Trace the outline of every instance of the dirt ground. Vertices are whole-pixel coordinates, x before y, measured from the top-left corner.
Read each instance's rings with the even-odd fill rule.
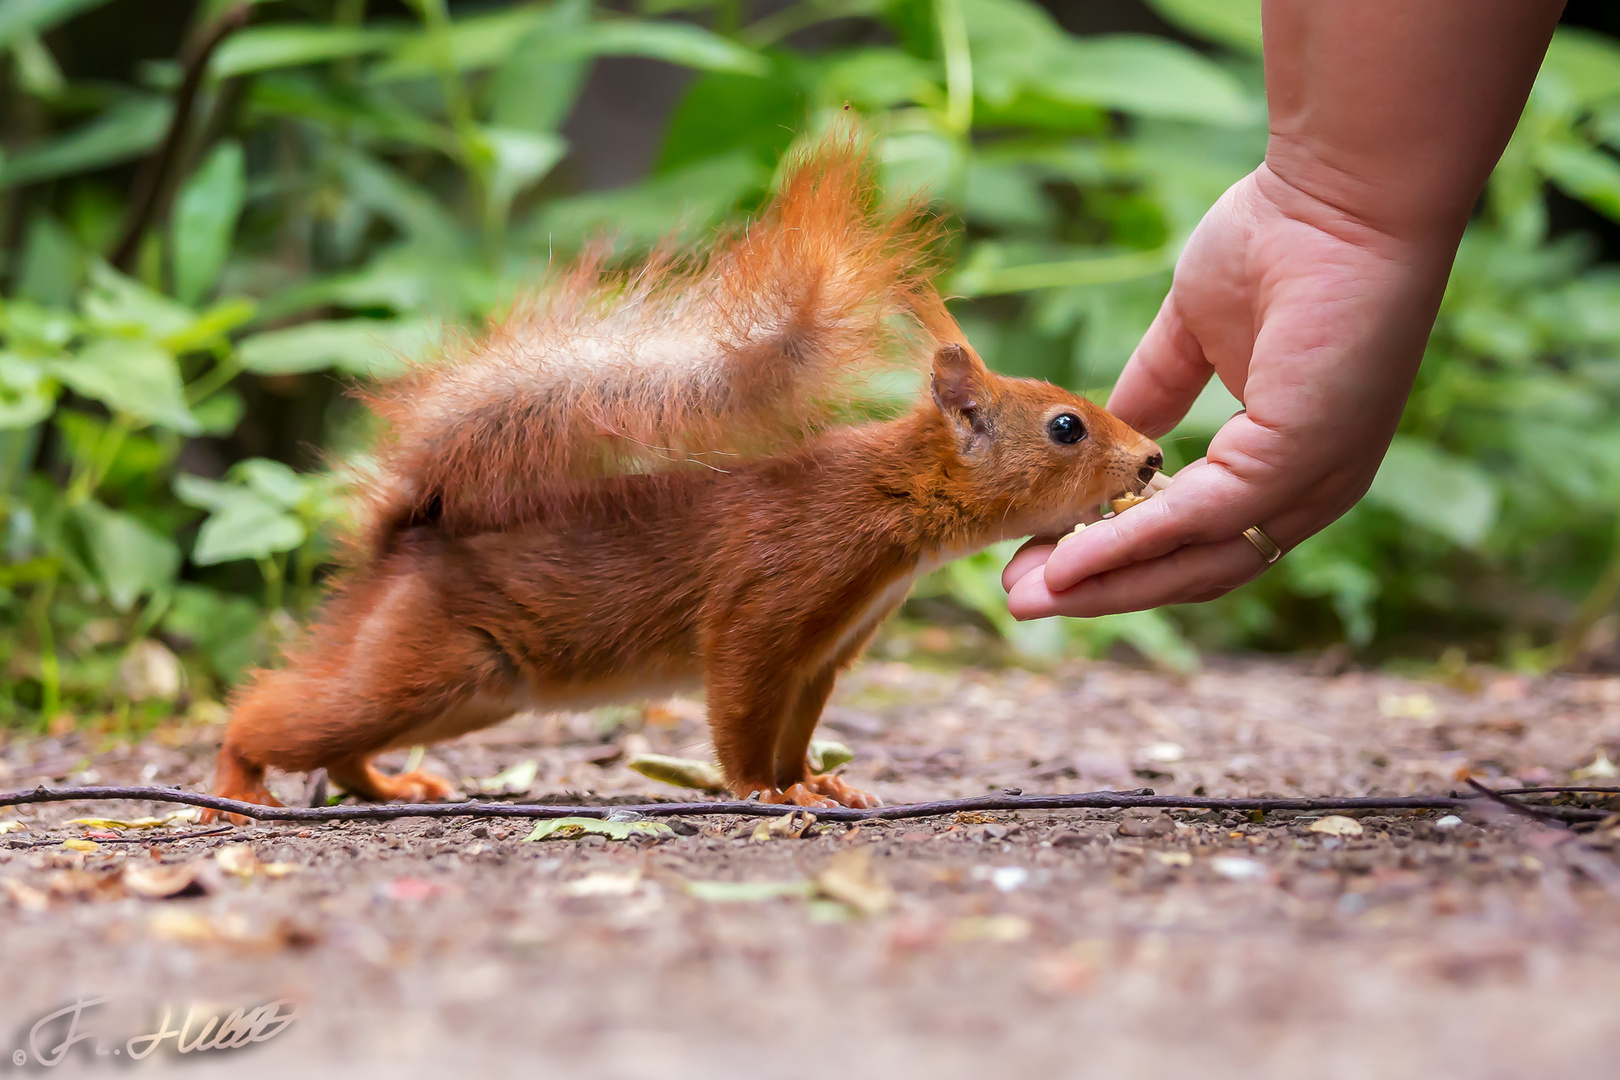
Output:
[[[528,826],[499,820],[251,827],[193,840],[165,838],[199,829],[183,820],[147,830],[67,823],[72,817],[166,815],[174,806],[78,803],[1,812],[0,872],[0,1070],[92,1075],[125,1065],[171,1006],[174,1027],[195,1006],[192,1042],[204,1017],[283,999],[245,1049],[174,1052],[170,1039],[142,1067],[251,1077],[301,1074],[763,1078],[811,1076],[1206,1076],[1360,1078],[1612,1075],[1620,1055],[1620,898],[1594,880],[1591,857],[1614,865],[1620,828],[1590,832],[1578,853],[1548,828],[1516,819],[1445,820],[1441,813],[1360,816],[1360,835],[1328,835],[1311,815],[1046,812],[810,828],[804,837],[753,837],[756,822],[727,816],[693,820],[674,836],[523,841]],[[844,680],[822,729],[857,751],[846,777],[894,803],[1015,788],[1036,792],[1151,786],[1160,791],[1290,795],[1444,792],[1464,767],[1500,786],[1565,782],[1600,755],[1620,759],[1620,680],[1472,675],[1443,686],[1366,673],[1317,676],[1300,663],[1226,662],[1185,680],[1114,664],[1081,664],[1050,673],[950,671],[872,660]],[[428,751],[426,763],[475,791],[481,781],[534,761],[527,798],[682,796],[625,768],[628,753],[705,754],[701,707],[677,702],[644,710],[525,719]],[[216,727],[167,728],[142,744],[96,748],[85,736],[9,741],[0,757],[0,790],[51,783],[208,783]],[[76,1033],[93,1032],[58,1069],[40,1064],[65,1037],[70,1014],[29,1030],[53,1010],[100,999],[80,1010]],[[302,777],[273,785],[288,802],[308,801]],[[185,896],[141,896],[190,881]]]

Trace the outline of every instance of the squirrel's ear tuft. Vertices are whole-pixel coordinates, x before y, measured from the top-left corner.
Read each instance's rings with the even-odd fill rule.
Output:
[[[934,357],[931,387],[934,399],[943,414],[959,426],[981,433],[986,429],[984,411],[988,403],[988,372],[976,356],[961,344],[949,343],[940,347]]]

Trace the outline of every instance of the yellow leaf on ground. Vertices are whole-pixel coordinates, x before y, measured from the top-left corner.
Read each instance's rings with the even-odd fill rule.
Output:
[[[859,848],[839,853],[816,879],[817,888],[823,896],[840,902],[866,915],[872,916],[884,913],[893,906],[895,899],[893,891],[871,865],[870,853],[866,849]]]
[[[1308,827],[1310,832],[1339,837],[1357,837],[1362,835],[1364,830],[1361,824],[1353,818],[1341,815],[1327,815],[1311,823]]]
[[[145,829],[163,827],[169,823],[164,819],[153,817],[145,817],[133,819],[123,819],[99,817],[82,817],[69,820],[68,824],[95,828],[112,829]]]

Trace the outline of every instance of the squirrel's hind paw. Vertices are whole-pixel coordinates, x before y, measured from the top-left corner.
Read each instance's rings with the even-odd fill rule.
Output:
[[[227,747],[221,753],[216,766],[215,784],[212,794],[218,797],[273,807],[284,805],[271,795],[264,783],[264,769],[262,765],[250,763]],[[207,826],[223,819],[234,825],[245,826],[253,820],[244,815],[206,808],[200,813],[199,822]]]

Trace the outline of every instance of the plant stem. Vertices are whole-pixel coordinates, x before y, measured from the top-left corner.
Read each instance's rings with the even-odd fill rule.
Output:
[[[946,70],[947,94],[947,125],[953,133],[964,138],[971,129],[973,113],[973,75],[970,45],[965,20],[958,0],[935,0],[936,19],[939,29]]]
[[[74,506],[84,503],[101,485],[116,459],[118,453],[133,427],[133,422],[125,416],[115,416],[103,432],[92,455],[86,463],[76,463],[75,474],[66,494],[66,505]]]
[[[225,12],[198,33],[182,55],[182,80],[175,94],[174,111],[159,150],[143,163],[136,177],[127,213],[117,241],[108,257],[110,264],[127,274],[132,269],[140,249],[141,240],[152,223],[162,218],[184,155],[191,118],[206,75],[209,59],[223,41],[247,22],[250,12],[249,3],[239,3]]]
[[[276,555],[258,560],[265,583],[265,606],[268,611],[273,612],[281,609],[285,582],[286,553],[277,553]]]
[[[30,612],[40,653],[40,670],[42,690],[41,715],[43,723],[48,724],[61,709],[60,680],[60,665],[54,642],[54,629],[51,623],[49,610],[54,594],[56,579],[54,575],[41,582],[30,603]]]
[[[1588,635],[1597,622],[1611,609],[1620,593],[1620,518],[1617,518],[1616,531],[1608,560],[1597,581],[1582,602],[1575,616],[1562,636],[1557,649],[1555,667],[1565,667],[1577,659]]]

